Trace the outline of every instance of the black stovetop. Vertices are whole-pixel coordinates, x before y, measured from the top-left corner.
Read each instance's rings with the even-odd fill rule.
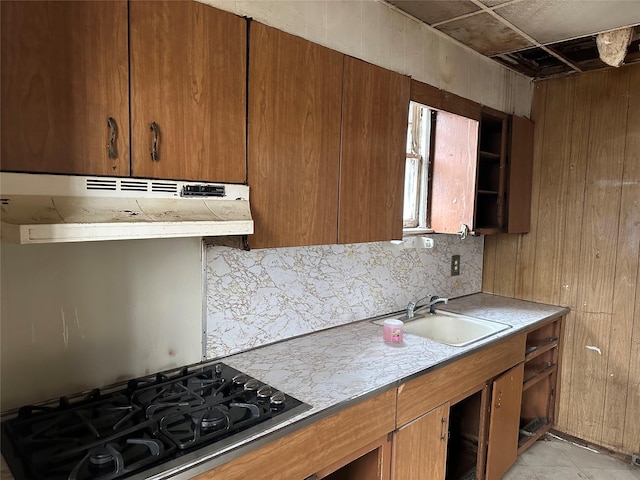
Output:
[[[126,387],[106,394],[97,389],[85,397],[71,401],[64,397],[54,406],[26,406],[21,408],[17,416],[2,422],[2,452],[16,480],[109,480],[125,478],[170,461],[195,450],[227,440],[241,439],[242,433],[255,432],[260,424],[272,426],[274,420],[285,420],[285,412],[302,411],[307,405],[222,363],[184,369],[168,374],[160,374],[131,380]]]

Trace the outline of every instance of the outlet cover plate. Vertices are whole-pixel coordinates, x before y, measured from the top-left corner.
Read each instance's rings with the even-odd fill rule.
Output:
[[[460,255],[453,255],[451,258],[451,276],[456,276],[460,274]]]

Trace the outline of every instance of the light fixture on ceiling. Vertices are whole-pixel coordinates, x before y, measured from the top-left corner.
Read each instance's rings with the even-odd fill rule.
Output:
[[[630,27],[601,33],[596,36],[596,43],[598,48],[600,59],[605,63],[611,66],[617,67],[621,66],[627,54],[627,49],[632,39],[634,28]]]

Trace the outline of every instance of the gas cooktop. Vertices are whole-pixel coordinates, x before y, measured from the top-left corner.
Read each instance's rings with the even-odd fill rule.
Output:
[[[180,466],[183,461],[215,456],[216,451],[250,436],[309,408],[306,404],[222,363],[182,369],[168,374],[158,374],[131,380],[125,388],[104,394],[98,388],[85,397],[71,401],[63,396],[55,406],[24,406],[15,417],[2,422],[2,452],[16,480],[108,480],[128,478],[144,472],[141,478]],[[198,449],[198,456],[189,455]]]

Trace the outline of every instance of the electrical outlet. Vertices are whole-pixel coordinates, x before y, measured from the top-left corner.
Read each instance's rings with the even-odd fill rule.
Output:
[[[460,274],[460,255],[453,255],[451,258],[451,276],[456,276]]]

